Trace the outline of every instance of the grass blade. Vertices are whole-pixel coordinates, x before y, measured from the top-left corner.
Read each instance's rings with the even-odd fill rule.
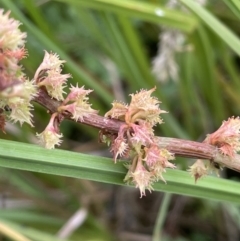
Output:
[[[192,16],[187,15],[178,11],[172,10],[167,9],[157,4],[152,4],[144,2],[131,0],[124,1],[122,0],[93,0],[89,1],[83,0],[56,0],[58,1],[73,4],[81,5],[89,8],[111,12],[116,14],[123,15],[131,17],[135,17],[141,20],[148,21],[158,24],[163,24],[183,31],[190,32],[196,27],[197,23],[196,19]]]
[[[199,4],[191,0],[180,0],[180,2],[181,2],[185,5],[192,11],[217,35],[234,51],[239,55],[240,55],[240,41],[236,35],[228,28],[224,25],[216,18],[209,12],[203,7]]]
[[[61,150],[47,150],[38,146],[27,144],[3,140],[0,140],[0,166],[3,167],[29,171],[51,174],[76,178],[88,179],[89,180],[112,184],[123,185],[123,179],[126,173],[126,170],[121,162],[114,164],[112,160],[108,158],[93,156]],[[187,172],[176,170],[168,170],[164,176],[167,182],[167,186],[164,182],[159,182],[154,185],[155,190],[171,193],[221,201],[226,201],[240,204],[240,194],[239,183],[209,176],[202,180],[201,180],[195,185],[193,180]]]

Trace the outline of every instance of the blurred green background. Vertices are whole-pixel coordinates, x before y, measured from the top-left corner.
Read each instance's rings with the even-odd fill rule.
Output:
[[[29,56],[21,62],[27,75],[31,80],[44,55],[44,50],[56,52],[63,59],[67,61],[64,68],[64,73],[71,73],[72,77],[67,86],[78,84],[94,90],[90,95],[91,106],[102,115],[111,108],[111,102],[115,99],[128,102],[130,94],[142,89],[158,88],[154,94],[162,101],[161,107],[170,113],[163,115],[164,124],[154,130],[157,135],[202,141],[206,135],[217,129],[223,121],[232,116],[238,116],[240,111],[240,58],[240,41],[237,37],[240,33],[240,1],[228,0],[210,0],[206,1],[188,0],[173,1],[149,0],[70,0],[49,1],[44,0],[0,0],[0,7],[11,11],[11,16],[22,22],[21,29],[28,34],[26,46]],[[160,217],[162,240],[189,240],[194,241],[207,240],[240,240],[240,216],[237,206],[211,201],[154,192],[141,199],[137,189],[106,185],[83,180],[5,169],[0,169],[0,218],[4,219],[5,224],[24,234],[31,240],[54,241],[64,237],[68,240],[107,240],[146,241],[154,239],[153,231],[156,226],[156,219]],[[64,120],[60,128],[64,136],[63,149],[95,155],[110,156],[109,151],[103,144],[98,143],[98,130]],[[33,129],[26,125],[21,126],[8,123],[6,128],[7,134],[0,134],[0,138],[29,143],[36,143],[35,133],[43,131],[49,120],[49,116],[44,108],[35,104],[34,120],[35,128]],[[177,157],[176,164],[185,170],[192,161]],[[228,178],[239,178],[236,173],[224,171],[221,175]],[[77,222],[76,229],[66,221],[75,215]],[[5,237],[0,235],[0,240],[12,240]],[[4,230],[0,224],[0,234]]]

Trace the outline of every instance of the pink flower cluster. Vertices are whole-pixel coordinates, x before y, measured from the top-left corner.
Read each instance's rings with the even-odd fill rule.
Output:
[[[64,99],[63,94],[65,93],[63,90],[65,86],[66,80],[72,76],[69,74],[61,74],[62,70],[61,65],[66,62],[64,60],[60,60],[58,55],[53,53],[49,53],[45,50],[45,55],[43,60],[36,72],[34,78],[35,81],[38,85],[38,87],[45,86],[46,89],[48,93],[51,97],[56,99],[58,100],[62,100]]]
[[[1,21],[0,30],[0,70],[1,68],[0,77],[0,117],[1,121],[0,125],[0,129],[4,130],[5,121],[6,117],[7,117],[14,122],[20,122],[21,125],[25,122],[32,126],[32,121],[31,119],[32,115],[30,112],[32,106],[30,102],[37,94],[37,90],[36,86],[33,81],[28,80],[22,70],[21,66],[19,65],[19,61],[27,56],[27,52],[24,47],[26,35],[26,33],[20,31],[19,26],[21,23],[9,17],[10,12],[4,13],[3,9],[0,9],[0,23]],[[7,113],[4,111],[6,107],[11,111]]]
[[[235,117],[237,118],[231,117],[233,118],[230,118],[226,121],[224,121],[218,130],[211,134],[207,135],[207,137],[204,141],[204,142],[218,147],[221,151],[223,155],[226,155],[230,157],[234,157],[235,153],[237,153],[240,149],[240,117]]]
[[[140,92],[131,95],[131,101],[129,105],[118,102],[114,102],[111,110],[107,112],[105,116],[116,119],[121,120],[126,122],[121,127],[116,138],[109,136],[105,139],[111,140],[111,150],[113,154],[115,163],[118,157],[129,158],[132,160],[125,166],[128,168],[128,172],[125,178],[125,182],[135,185],[140,190],[141,196],[145,195],[145,189],[152,190],[152,184],[160,179],[165,181],[162,175],[166,168],[173,168],[176,166],[168,161],[174,159],[174,155],[166,149],[160,148],[155,144],[153,127],[157,124],[161,124],[163,120],[159,117],[161,113],[167,113],[159,108],[160,101],[157,98],[150,96],[155,89],[147,90],[141,90]]]
[[[45,55],[43,61],[37,70],[35,74],[34,79],[37,84],[38,88],[44,87],[48,93],[49,96],[58,100],[62,100],[61,104],[58,108],[57,112],[52,114],[51,118],[48,125],[43,132],[39,134],[37,132],[37,136],[39,139],[39,143],[43,146],[49,149],[53,149],[56,145],[60,145],[62,141],[62,135],[60,132],[59,127],[61,120],[61,113],[67,112],[72,114],[72,118],[76,121],[82,121],[84,117],[87,117],[91,114],[97,113],[97,111],[91,108],[91,104],[88,103],[88,99],[87,95],[93,91],[91,90],[85,90],[83,86],[82,88],[72,86],[68,95],[64,97],[65,92],[63,90],[67,81],[70,76],[69,74],[61,74],[62,69],[60,68],[65,61],[59,59],[59,57],[55,54],[45,51]]]
[[[230,161],[232,157],[233,158],[236,153],[240,151],[240,117],[235,117],[237,118],[232,117],[222,123],[218,130],[211,134],[208,134],[206,138],[203,142],[217,147],[221,152],[222,154],[230,157]],[[212,161],[206,165],[203,160],[197,160],[190,168],[189,170],[191,174],[191,175],[195,177],[195,181],[204,176],[210,171],[215,170],[218,174],[218,168],[215,167],[214,163],[212,163]]]

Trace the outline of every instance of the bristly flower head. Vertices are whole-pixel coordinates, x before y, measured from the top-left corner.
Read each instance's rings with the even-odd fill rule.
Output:
[[[19,66],[19,61],[26,56],[26,51],[24,47],[25,40],[26,36],[27,36],[25,32],[21,32],[19,28],[20,22],[11,18],[9,18],[10,12],[4,13],[3,9],[0,9],[0,50],[1,48],[0,55],[0,65],[1,71],[0,78],[1,76],[0,87],[0,91],[10,86],[14,85],[16,81],[21,83],[21,79],[24,75],[21,70],[21,66]]]
[[[37,136],[39,139],[40,146],[41,145],[48,149],[52,149],[55,148],[55,145],[60,145],[62,141],[60,138],[62,137],[62,134],[59,133],[59,130],[57,117],[57,113],[54,113],[51,117],[49,123],[43,132],[39,134],[37,132]]]
[[[88,103],[88,99],[90,99],[86,96],[93,91],[91,90],[86,90],[85,91],[84,86],[80,88],[77,86],[76,87],[72,86],[70,89],[70,92],[59,108],[58,106],[58,110],[59,112],[66,111],[70,112],[72,115],[72,119],[74,119],[76,121],[81,120],[79,121],[83,121],[83,117],[87,117],[92,114],[96,114],[98,111],[91,108],[91,104]]]
[[[154,88],[150,90],[142,90],[139,92],[135,94],[131,94],[131,101],[129,105],[124,104],[119,102],[115,102],[111,105],[113,105],[112,109],[105,114],[105,116],[121,120],[123,120],[127,123],[133,123],[142,120],[151,124],[152,126],[158,123],[162,123],[162,119],[158,116],[162,113],[166,113],[166,111],[160,109],[159,107],[160,101],[156,98],[151,96],[151,95],[155,90],[157,88]]]
[[[204,163],[201,159],[199,159],[191,166],[190,167],[188,171],[190,172],[191,176],[195,178],[195,182],[196,184],[197,180],[206,175],[207,175],[208,171],[208,169]]]
[[[226,121],[224,121],[218,130],[211,134],[207,135],[207,138],[203,141],[206,143],[216,146],[221,150],[224,155],[228,155],[229,157],[233,157],[236,152],[240,151],[240,117],[235,117],[237,118],[231,117],[233,118],[230,118]]]
[[[125,116],[127,112],[128,108],[129,107],[125,104],[121,102],[115,101],[112,104],[112,109],[108,111],[105,115],[106,117],[110,117],[114,119],[117,119],[123,121],[125,120]]]
[[[128,177],[129,178],[128,183],[130,179],[131,181],[129,182],[133,184],[137,187],[135,188],[139,188],[140,193],[140,197],[144,196],[146,195],[145,190],[147,189],[151,192],[152,189],[153,191],[152,185],[154,181],[154,177],[153,176],[143,165],[141,160],[138,160],[138,162],[136,168]]]
[[[131,100],[126,118],[126,122],[130,122],[133,123],[139,120],[145,120],[145,121],[150,123],[152,126],[158,123],[161,124],[162,120],[159,115],[162,113],[166,113],[166,111],[164,111],[159,108],[159,104],[162,103],[156,98],[151,96],[151,95],[156,89],[156,87],[149,90],[142,90],[139,92],[135,94],[131,94],[132,99]]]
[[[136,146],[139,145],[149,146],[153,142],[154,132],[150,123],[140,120],[139,119],[138,124],[131,124],[131,128],[133,132],[132,131],[131,137],[131,141],[132,145]]]
[[[154,144],[152,144],[149,148],[145,148],[145,158],[143,159],[145,162],[145,163],[155,180],[161,180],[165,182],[166,182],[162,175],[165,170],[165,168],[175,168],[175,165],[170,162],[169,161],[174,159],[174,155],[167,150],[168,149],[160,148]]]
[[[4,110],[4,106],[8,106],[11,110],[9,114],[9,118],[14,122],[19,121],[21,125],[25,122],[32,126],[32,121],[31,119],[32,115],[30,112],[32,106],[30,102],[37,94],[37,89],[35,84],[27,79],[22,71],[19,61],[26,56],[27,52],[24,47],[26,33],[20,31],[19,26],[21,23],[9,17],[10,12],[5,13],[1,8],[0,10],[0,20],[1,24],[0,29],[0,67],[1,71],[0,74],[0,108]]]
[[[39,87],[44,86],[46,87],[48,93],[51,97],[56,99],[59,100],[63,100],[63,94],[66,93],[62,90],[65,88],[65,84],[68,78],[72,77],[71,76],[70,74],[61,74],[62,69],[61,67],[64,62],[65,64],[65,60],[60,60],[58,55],[57,54],[49,53],[45,50],[45,55],[43,61],[36,71],[34,78]]]
[[[162,175],[166,168],[175,168],[175,165],[168,161],[174,159],[174,155],[166,149],[158,147],[155,143],[155,140],[153,126],[158,123],[162,124],[162,120],[159,115],[166,112],[159,108],[160,101],[157,98],[150,96],[156,88],[149,90],[141,90],[140,92],[131,95],[131,101],[129,105],[118,102],[114,102],[111,110],[107,112],[105,116],[126,122],[120,127],[117,137],[112,135],[112,138],[105,138],[112,140],[111,145],[111,151],[113,152],[115,163],[118,156],[126,158],[133,158],[127,166],[129,170],[124,180],[128,183],[134,185],[140,189],[141,197],[145,194],[146,189],[152,190],[152,184],[160,179],[165,181]]]
[[[24,46],[26,35],[26,33],[20,31],[19,27],[21,23],[18,21],[11,18],[9,18],[10,12],[11,11],[9,11],[4,14],[4,10],[2,9],[0,9],[0,23],[1,21],[0,30],[0,47],[3,51],[8,50],[15,50],[20,48]]]

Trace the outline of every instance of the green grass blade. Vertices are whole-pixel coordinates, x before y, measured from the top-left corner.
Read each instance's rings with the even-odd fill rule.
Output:
[[[194,117],[193,113],[193,109],[198,101],[198,96],[195,95],[195,93],[192,79],[192,63],[191,54],[189,53],[185,53],[185,57],[181,59],[183,60],[179,63],[181,70],[181,79],[178,83],[177,82],[179,91],[180,99],[181,104],[180,102],[181,109],[184,114],[183,119],[183,126],[186,131],[191,138],[193,138],[196,136],[194,132],[197,130],[196,127],[197,122],[193,122]],[[194,103],[189,102],[189,99],[195,99]],[[201,113],[199,113],[199,116],[201,116]]]
[[[18,209],[14,208],[16,209],[6,209],[1,210],[0,215],[0,219],[10,220],[16,222],[33,225],[34,224],[39,224],[51,226],[59,228],[60,227],[64,224],[65,220],[63,218],[57,217],[52,216],[48,214],[43,214],[34,210],[30,210],[26,209],[27,210],[22,209]]]
[[[220,89],[217,81],[216,81],[214,56],[213,47],[206,30],[203,26],[200,26],[193,36],[194,45],[196,49],[194,50],[196,57],[197,66],[195,66],[195,69],[198,70],[198,83],[207,99],[208,107],[211,111],[215,113],[214,117],[216,125],[223,120],[225,116],[222,97],[221,93],[221,89]]]
[[[168,193],[165,193],[162,200],[161,205],[159,209],[157,219],[155,224],[153,233],[153,237],[152,241],[157,241],[161,240],[163,226],[167,216],[167,212],[171,201],[171,197],[172,195]]]
[[[113,52],[113,50],[110,46],[112,45],[108,42],[112,40],[108,38],[107,37],[106,35],[108,31],[102,31],[105,30],[102,20],[101,22],[100,19],[101,18],[100,14],[96,15],[94,15],[91,11],[87,11],[80,6],[77,6],[75,9],[77,13],[76,15],[77,21],[82,22],[84,23],[85,27],[91,36],[94,36],[94,39],[103,50],[106,54],[112,57],[115,54],[111,53]]]
[[[232,3],[238,10],[240,13],[240,2],[237,0],[230,0],[231,3],[232,1]]]
[[[111,159],[97,156],[93,156],[61,150],[47,150],[35,145],[26,144],[3,140],[0,140],[0,166],[3,167],[29,171],[51,174],[76,178],[88,179],[89,180],[112,184],[123,185],[123,179],[126,173],[126,170],[120,162],[115,165]],[[189,173],[178,170],[168,170],[164,175],[167,182],[167,186],[164,182],[159,182],[154,185],[155,190],[171,193],[221,201],[226,201],[240,204],[240,194],[239,183],[209,176],[201,180],[196,184],[194,184],[194,179],[190,177]]]
[[[47,194],[44,189],[39,187],[34,180],[30,180],[26,174],[27,173],[20,173],[19,171],[13,170],[9,170],[3,169],[5,170],[1,170],[1,176],[7,178],[9,182],[10,183],[27,195],[30,196],[37,198],[41,198],[45,200],[50,200]]]
[[[116,47],[120,50],[122,58],[121,58],[123,62],[125,62],[129,73],[131,74],[132,78],[128,80],[131,84],[131,85],[136,87],[138,89],[145,87],[146,87],[146,85],[143,78],[142,77],[139,72],[138,66],[136,66],[136,64],[134,56],[132,56],[128,43],[125,41],[124,37],[119,29],[116,19],[112,15],[106,14],[106,19],[109,24],[111,31],[113,36],[116,41]]]
[[[128,46],[128,50],[131,54],[133,60],[135,60],[137,67],[138,72],[139,72],[142,79],[142,84],[141,88],[145,87],[146,86],[148,88],[152,88],[156,83],[151,72],[150,66],[150,62],[146,55],[144,47],[141,42],[136,30],[135,30],[134,26],[129,19],[125,17],[119,16],[118,19],[120,21],[118,21],[121,27],[121,32],[125,39],[125,42]]]
[[[125,76],[128,76],[128,81],[132,86],[134,81],[137,81],[138,87],[140,86],[139,81],[135,74],[136,72],[135,64],[132,60],[130,55],[128,51],[127,52],[127,47],[125,43],[122,35],[118,28],[117,21],[116,23],[116,18],[111,14],[107,13],[103,13],[102,16],[104,18],[104,22],[110,34],[110,38],[114,41],[112,41],[115,51],[114,49],[115,54],[115,58],[119,66],[121,66]],[[132,69],[133,66],[133,71]]]
[[[234,51],[239,55],[240,55],[240,41],[236,35],[228,28],[224,25],[208,11],[203,7],[199,4],[191,0],[180,0],[180,2],[181,2],[185,5],[199,17],[213,32],[217,35]]]
[[[0,219],[0,222],[8,226],[14,230],[15,230],[25,236],[31,239],[31,240],[38,241],[63,241],[63,239],[58,238],[54,235],[41,231],[39,231],[35,229],[23,226],[10,221],[8,221],[4,219]],[[70,241],[70,239],[64,239],[64,241]]]
[[[44,34],[48,36],[48,38],[49,38],[55,42],[57,41],[57,40],[53,34],[50,27],[45,20],[40,10],[40,8],[36,7],[36,1],[32,0],[24,0],[23,2],[28,14],[29,14],[35,23]]]
[[[237,0],[223,0],[225,3],[233,13],[234,13],[236,17],[240,18],[240,2]]]
[[[31,241],[31,240],[27,238],[27,237],[23,235],[18,231],[17,232],[14,228],[10,227],[6,224],[0,220],[0,230],[1,236],[10,238],[10,240],[19,241]]]
[[[75,4],[94,9],[99,10],[108,11],[116,14],[128,16],[137,18],[141,20],[148,21],[158,24],[163,24],[183,31],[190,32],[196,27],[197,23],[196,19],[193,17],[185,14],[178,11],[172,10],[167,9],[157,4],[152,4],[144,2],[131,0],[93,0],[89,1],[83,0],[55,0],[57,1],[64,2],[70,4]]]

